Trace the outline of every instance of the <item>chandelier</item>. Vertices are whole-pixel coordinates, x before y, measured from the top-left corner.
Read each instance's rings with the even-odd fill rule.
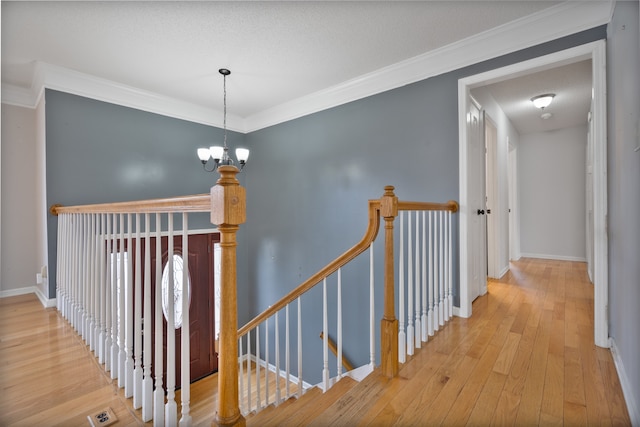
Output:
[[[228,165],[234,165],[234,161],[229,157],[227,143],[227,129],[226,125],[227,107],[226,77],[231,74],[230,70],[223,68],[218,71],[223,77],[224,101],[224,121],[223,119],[224,135],[223,146],[212,146],[208,148],[197,148],[197,154],[202,164],[204,170],[208,172],[214,172],[219,166]],[[244,148],[236,148],[236,157],[240,166],[240,170],[243,169],[249,156],[249,150]],[[213,160],[213,168],[207,168],[207,165],[211,163],[210,160]]]

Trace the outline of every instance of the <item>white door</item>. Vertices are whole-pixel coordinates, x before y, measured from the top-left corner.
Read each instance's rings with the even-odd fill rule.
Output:
[[[497,177],[498,173],[497,166],[497,128],[488,115],[485,115],[484,123],[485,127],[486,167],[486,207],[485,211],[487,226],[487,276],[493,278],[499,278],[500,274],[499,263],[498,224],[499,213],[497,207]]]
[[[509,214],[509,260],[517,260],[520,258],[519,241],[518,211],[517,174],[517,149],[508,143],[509,147],[508,174]]]
[[[588,136],[586,158],[586,242],[586,247],[587,269],[590,280],[593,282],[593,268],[594,246],[594,229],[593,206],[593,161],[592,157],[593,149],[593,132],[592,130],[593,122],[591,118],[591,112],[589,112],[588,119]]]
[[[468,204],[469,208],[468,221],[468,231],[470,239],[469,262],[470,270],[469,287],[470,301],[486,293],[487,263],[486,217],[485,174],[485,145],[484,112],[481,107],[473,97],[469,94],[467,120],[468,162]]]

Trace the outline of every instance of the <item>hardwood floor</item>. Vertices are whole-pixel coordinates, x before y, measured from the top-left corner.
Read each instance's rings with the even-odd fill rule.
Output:
[[[593,286],[588,282],[584,263],[528,259],[511,264],[511,271],[500,280],[489,282],[489,292],[473,303],[473,317],[467,319],[455,318],[402,366],[399,377],[389,380],[375,372],[360,383],[341,381],[326,395],[310,392],[298,401],[288,402],[275,410],[268,409],[247,419],[248,425],[371,425],[375,426],[454,425],[631,425],[610,350],[595,347],[593,340]],[[81,339],[54,309],[44,309],[34,295],[0,298],[0,425],[86,426],[88,414],[111,406],[119,420],[116,426],[141,425],[140,415],[99,365]],[[191,411],[194,425],[210,425],[215,411],[216,376],[211,376],[192,385]]]

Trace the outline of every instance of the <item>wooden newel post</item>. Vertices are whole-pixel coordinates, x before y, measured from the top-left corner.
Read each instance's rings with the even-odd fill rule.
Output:
[[[237,297],[236,252],[236,235],[239,225],[246,221],[246,198],[245,189],[239,185],[236,175],[239,171],[235,166],[224,165],[217,168],[220,176],[215,186],[211,188],[211,223],[217,225],[220,233],[221,261],[221,277],[219,352],[218,381],[218,410],[211,426],[245,426],[246,422],[239,409],[238,385]]]
[[[394,287],[395,289],[394,276],[394,242],[393,225],[395,218],[398,214],[398,199],[393,192],[394,186],[385,186],[385,192],[381,200],[380,214],[384,218],[385,224],[385,253],[384,276],[384,314],[381,323],[381,370],[384,375],[391,378],[396,376],[399,370],[398,353],[398,321],[395,316]]]

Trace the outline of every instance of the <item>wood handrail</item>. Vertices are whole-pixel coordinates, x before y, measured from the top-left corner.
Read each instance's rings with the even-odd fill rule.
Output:
[[[398,210],[437,210],[450,211],[455,214],[459,208],[458,202],[451,200],[445,203],[420,202],[410,201],[398,201]]]
[[[328,347],[337,358],[337,346],[336,344],[330,336],[328,336],[327,339]],[[350,371],[354,369],[353,365],[349,362],[345,355],[343,353],[342,358],[342,365],[347,369],[345,370]],[[319,337],[324,340],[324,333],[320,331]]]
[[[294,301],[325,278],[333,273],[366,250],[376,238],[379,228],[380,223],[379,210],[381,205],[380,200],[369,200],[369,220],[367,229],[361,241],[348,250],[308,279],[281,299],[275,304],[265,310],[238,330],[238,338],[242,337],[248,332],[283,308],[288,304]]]
[[[56,216],[62,213],[153,213],[157,212],[161,213],[180,212],[207,212],[211,211],[211,195],[207,193],[194,195],[135,201],[71,206],[64,206],[57,204],[50,207],[49,211],[52,215]]]

